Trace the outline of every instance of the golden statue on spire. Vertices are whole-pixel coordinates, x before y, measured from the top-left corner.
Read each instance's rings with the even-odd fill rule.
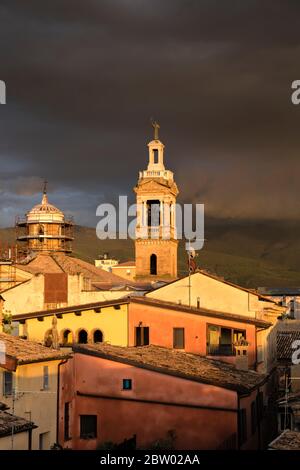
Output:
[[[160,126],[158,122],[153,120],[153,118],[151,118],[151,122],[152,126],[154,129],[154,140],[159,140],[159,132]]]

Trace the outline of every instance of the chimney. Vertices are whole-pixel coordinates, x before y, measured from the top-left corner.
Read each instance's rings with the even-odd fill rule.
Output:
[[[235,361],[236,369],[241,370],[247,370],[249,369],[248,356],[248,350],[250,343],[248,343],[243,337],[240,339],[235,343],[234,344],[236,359]]]

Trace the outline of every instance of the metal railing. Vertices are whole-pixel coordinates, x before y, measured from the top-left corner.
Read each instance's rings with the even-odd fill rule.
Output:
[[[207,355],[216,356],[231,356],[235,355],[235,352],[233,344],[216,345],[208,344],[207,347]]]

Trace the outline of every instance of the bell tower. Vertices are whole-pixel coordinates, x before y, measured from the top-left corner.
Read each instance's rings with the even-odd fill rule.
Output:
[[[177,278],[177,255],[178,241],[176,237],[176,213],[175,206],[178,193],[178,189],[172,172],[164,167],[164,144],[160,141],[158,135],[159,125],[156,121],[151,123],[154,128],[154,139],[148,145],[149,158],[147,169],[139,172],[139,177],[137,185],[134,189],[136,194],[137,212],[136,237],[135,241],[136,275],[137,278],[153,277],[168,278]]]

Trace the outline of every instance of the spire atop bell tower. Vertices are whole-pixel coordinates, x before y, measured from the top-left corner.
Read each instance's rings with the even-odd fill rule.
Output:
[[[154,140],[148,143],[149,155],[149,160],[148,164],[147,171],[152,171],[158,172],[165,171],[164,162],[164,145],[159,139],[159,132],[160,126],[157,121],[154,121],[151,117],[151,124],[154,129]]]

